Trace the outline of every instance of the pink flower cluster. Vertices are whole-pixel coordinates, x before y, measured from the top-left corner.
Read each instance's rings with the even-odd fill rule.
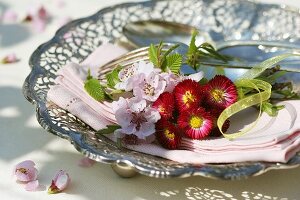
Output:
[[[129,98],[120,97],[118,101],[113,101],[113,109],[117,122],[122,127],[114,132],[118,137],[122,137],[130,135],[135,135],[139,139],[145,140],[155,133],[155,124],[161,117],[158,111],[152,107],[152,103],[156,101],[163,92],[171,92],[179,82],[187,78],[194,79],[198,82],[203,76],[201,72],[188,77],[175,75],[171,72],[163,72],[159,69],[154,67],[153,63],[148,63],[141,61],[122,69],[119,73],[118,79],[121,81],[115,85],[116,89],[125,91],[129,94]]]

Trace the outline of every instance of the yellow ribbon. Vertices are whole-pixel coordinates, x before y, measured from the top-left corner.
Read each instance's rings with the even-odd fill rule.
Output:
[[[220,131],[224,137],[230,140],[234,139],[243,135],[251,130],[257,123],[262,112],[262,103],[270,98],[272,86],[267,82],[260,80],[254,79],[267,69],[281,61],[289,57],[296,56],[300,56],[300,54],[296,53],[290,53],[288,54],[284,54],[270,58],[252,68],[236,80],[235,84],[237,88],[250,88],[255,89],[258,93],[243,98],[239,100],[224,110],[220,115],[217,121],[217,125]],[[257,119],[253,122],[251,126],[238,132],[234,133],[225,134],[222,130],[223,125],[228,118],[237,113],[245,109],[254,105],[259,105],[259,113]]]

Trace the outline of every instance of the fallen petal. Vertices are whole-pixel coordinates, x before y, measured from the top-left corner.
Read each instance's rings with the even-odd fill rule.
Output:
[[[88,168],[89,167],[93,166],[94,165],[96,161],[93,160],[86,157],[85,157],[81,159],[80,159],[78,163],[79,166]]]
[[[38,171],[34,166],[35,166],[35,163],[33,161],[27,160],[17,164],[14,170],[14,174],[17,180],[23,182],[29,182],[33,181],[37,179]]]
[[[44,7],[43,5],[39,4],[33,4],[29,5],[29,6],[27,10],[27,16],[31,16],[33,18],[47,19],[49,16],[47,11]]]
[[[18,168],[17,170],[16,168],[15,175],[18,181],[25,182],[27,182],[32,181],[37,179],[37,176],[38,172],[36,168]]]
[[[37,180],[33,180],[35,181],[28,182],[25,187],[25,190],[30,191],[37,191],[39,188],[39,181]]]
[[[17,62],[20,60],[16,57],[15,53],[10,53],[12,54],[9,54],[2,59],[1,62],[3,64],[8,64]]]
[[[53,194],[58,193],[64,190],[69,184],[71,180],[70,179],[69,175],[66,171],[62,170],[60,170],[55,176],[49,188],[48,187],[48,192],[49,194]]]
[[[22,162],[21,162],[16,165],[16,168],[22,168],[20,167],[26,168],[30,168],[35,166],[35,163],[31,160],[26,160]]]
[[[2,18],[2,22],[6,23],[11,22],[15,22],[17,21],[17,17],[18,17],[16,12],[10,9],[9,9],[5,11],[4,12],[1,18]]]
[[[48,17],[48,13],[46,9],[42,6],[38,9],[37,14],[39,18],[39,19],[46,20]]]
[[[37,32],[40,33],[44,31],[46,27],[46,21],[38,18],[34,18],[32,22],[33,29]]]
[[[41,5],[31,5],[28,10],[25,19],[22,21],[27,22],[32,22],[34,30],[37,32],[41,32],[44,31],[45,28],[49,17],[49,15],[46,9]]]

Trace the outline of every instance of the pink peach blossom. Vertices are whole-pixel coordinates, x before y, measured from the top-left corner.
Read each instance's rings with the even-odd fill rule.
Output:
[[[117,83],[115,87],[115,88],[120,90],[131,91],[136,83],[137,76],[141,75],[142,73],[145,77],[149,76],[150,73],[155,72],[159,72],[159,69],[155,69],[153,64],[142,61],[135,63],[132,65],[122,69],[119,73],[119,78],[121,82]]]
[[[159,95],[163,93],[166,87],[166,81],[162,79],[158,73],[153,72],[146,76],[146,75],[142,73],[138,75],[136,79],[134,80],[135,84],[135,87],[133,87],[133,92],[134,96],[144,99],[148,100],[148,101],[152,102],[156,101],[159,96]]]
[[[28,182],[35,181],[37,178],[38,171],[35,167],[34,168],[35,164],[34,162],[30,160],[26,160],[26,161],[21,162],[16,165],[14,170],[14,174],[17,180],[23,182],[27,183]]]
[[[51,194],[58,193],[66,189],[69,184],[71,180],[69,175],[66,171],[62,170],[60,170],[55,176],[49,188],[48,189],[48,193]]]
[[[7,55],[1,60],[2,65],[3,64],[8,64],[18,62],[19,60],[16,55],[15,53],[11,53]]]
[[[116,134],[120,135],[121,132],[128,135],[132,134],[136,135],[140,139],[145,139],[151,135],[155,132],[155,123],[160,119],[160,115],[158,111],[152,107],[148,106],[145,100],[134,97],[130,99],[125,99],[122,96],[117,102],[113,102],[113,110],[114,110],[117,122],[121,127],[121,129],[116,130]]]

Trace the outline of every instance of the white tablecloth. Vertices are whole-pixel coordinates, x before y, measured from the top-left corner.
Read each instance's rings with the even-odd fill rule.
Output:
[[[103,7],[123,2],[122,0],[90,0],[86,1],[80,0],[66,0],[64,9],[59,9],[54,5],[59,1],[51,0],[0,0],[0,9],[11,8],[20,13],[25,13],[24,9],[31,3],[38,2],[44,4],[51,14],[56,17],[52,20],[45,31],[39,34],[28,31],[24,25],[14,24],[0,24],[0,58],[11,52],[15,52],[21,61],[17,63],[8,65],[0,65],[0,199],[11,200],[27,199],[34,200],[55,199],[65,200],[124,199],[140,200],[145,199],[228,199],[300,199],[299,181],[300,177],[300,168],[285,170],[277,170],[271,171],[257,177],[239,181],[222,181],[199,177],[193,177],[182,179],[156,179],[140,175],[130,179],[122,179],[114,173],[109,165],[99,163],[90,168],[83,168],[76,165],[81,156],[67,140],[61,139],[43,130],[37,122],[33,106],[24,99],[21,89],[24,80],[30,71],[27,63],[30,55],[38,45],[50,39],[58,28],[57,23],[58,16],[69,16],[74,19],[92,14]],[[16,183],[12,176],[12,171],[15,164],[26,159],[34,160],[39,170],[39,180],[41,184],[48,186],[56,171],[63,169],[68,171],[72,180],[71,184],[67,190],[60,194],[48,195],[46,191],[29,192],[25,191],[22,185]],[[300,0],[266,0],[262,2],[273,3],[285,3],[289,5],[300,7]]]

